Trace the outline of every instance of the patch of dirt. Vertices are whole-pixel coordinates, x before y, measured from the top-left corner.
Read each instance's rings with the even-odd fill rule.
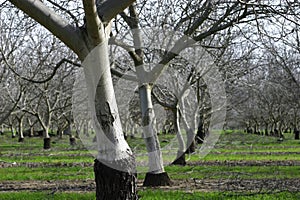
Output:
[[[94,191],[95,189],[95,181],[93,180],[79,181],[69,180],[71,181],[66,180],[60,181],[40,181],[34,180],[32,181],[4,181],[0,182],[0,191],[50,191],[54,192],[63,191]]]
[[[300,192],[300,179],[234,179],[236,180],[228,179],[189,179],[185,180],[172,180],[173,186],[152,187],[156,189],[171,190],[181,190],[190,192],[195,191],[211,192],[216,191],[221,192],[225,191],[236,192],[270,192],[279,191]],[[6,181],[0,182],[0,192],[17,191],[49,191],[49,193],[62,192],[84,192],[95,191],[95,184],[94,180],[76,181],[69,181],[63,180],[65,181]],[[147,188],[142,186],[142,180],[138,180],[138,190],[143,190]]]
[[[252,161],[254,160],[246,161],[228,161],[223,161],[187,161],[187,165],[190,166],[300,166],[300,161],[290,160],[276,161],[272,160],[262,161]],[[93,167],[94,163],[93,162],[89,162],[67,163],[61,162],[57,163],[50,163],[42,162],[44,163],[36,162],[32,162],[20,163],[12,162],[14,163],[2,161],[0,159],[0,168],[17,167],[26,167],[30,168],[45,167]]]

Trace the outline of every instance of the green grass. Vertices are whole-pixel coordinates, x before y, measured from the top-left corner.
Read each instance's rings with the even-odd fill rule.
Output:
[[[25,180],[80,180],[93,179],[94,177],[93,168],[91,167],[38,167],[34,168],[22,167],[11,167],[9,168],[0,168],[0,181],[6,181],[10,180],[10,181],[14,180],[18,181]]]
[[[91,192],[79,193],[63,193],[59,192],[57,193],[51,194],[51,191],[47,192],[10,192],[0,193],[0,199],[11,200],[90,200],[95,199],[95,193]]]
[[[207,178],[212,179],[234,179],[238,178],[247,179],[256,179],[279,178],[300,178],[300,166],[231,166],[233,167],[225,166],[175,166],[173,165],[165,167],[165,169],[168,173],[171,179],[180,179],[182,180],[194,178],[199,179]],[[142,180],[145,176],[144,172],[143,174],[138,174],[138,178]]]
[[[43,138],[25,138],[25,143],[18,143],[17,138],[11,139],[9,134],[4,136],[0,136],[0,161],[23,163],[41,163],[41,165],[33,168],[20,166],[14,167],[0,168],[0,181],[52,180],[72,180],[76,181],[91,180],[94,178],[93,167],[82,167],[79,165],[72,166],[72,163],[88,163],[93,164],[93,157],[78,140],[78,145],[71,147],[67,136],[62,139],[52,137],[52,148],[49,150],[42,150]],[[300,141],[293,140],[293,134],[286,134],[286,139],[282,142],[278,142],[276,138],[272,137],[260,136],[242,133],[230,130],[221,133],[220,138],[215,147],[205,158],[199,157],[199,152],[190,156],[186,156],[188,162],[207,161],[281,161],[289,160],[292,161],[300,161],[300,156],[295,152],[300,152]],[[226,166],[226,164],[218,166],[209,166],[205,164],[201,166],[168,166],[165,168],[171,178],[182,180],[194,178],[199,179],[234,179],[238,178],[245,179],[260,179],[275,178],[279,179],[288,178],[296,178],[300,179],[300,166]],[[176,191],[153,189],[141,189],[138,193],[142,200],[178,199],[182,200],[189,199],[250,199],[259,200],[263,199],[267,200],[280,199],[300,199],[300,193],[293,193],[285,192],[270,194],[244,194],[224,192],[205,192],[180,190]],[[9,200],[20,200],[24,199],[28,200],[59,199],[95,199],[95,195],[93,192],[81,193],[74,193],[58,192],[50,195],[51,191],[44,191],[42,192],[4,192],[0,193],[0,199]],[[145,152],[145,145],[143,139],[140,138],[132,139],[127,140],[132,148],[133,146],[137,152]],[[171,141],[176,135],[160,135],[161,146],[168,145],[167,141]],[[146,174],[142,173],[137,175],[140,180],[144,179]],[[138,161],[143,160],[147,160],[147,156],[137,158]],[[52,166],[57,163],[59,167]],[[171,156],[165,158],[170,160]],[[65,167],[64,164],[70,164]]]
[[[169,191],[159,190],[149,190],[139,191],[138,194],[141,200],[233,200],[288,200],[298,200],[300,197],[300,193],[293,193],[285,192],[266,194],[244,194],[225,192],[204,192],[182,191]],[[51,191],[45,192],[10,192],[0,193],[0,199],[11,200],[90,200],[95,199],[95,192],[75,193],[59,192],[52,194]]]
[[[140,196],[141,196],[141,200],[225,200],[233,200],[231,199],[238,200],[292,200],[294,199],[297,200],[300,198],[300,193],[293,193],[285,192],[270,194],[245,194],[222,192],[208,192],[178,191],[174,191],[152,190],[145,190],[139,192]]]
[[[4,161],[8,162],[27,163],[69,163],[88,162],[92,162],[94,159],[95,158],[91,155],[88,154],[84,156],[77,156],[63,155],[43,156],[21,156],[23,155],[17,156],[11,156],[7,157],[1,156],[1,160]]]

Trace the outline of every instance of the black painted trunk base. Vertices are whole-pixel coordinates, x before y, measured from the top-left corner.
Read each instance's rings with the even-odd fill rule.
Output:
[[[71,146],[75,146],[76,144],[76,138],[72,138],[74,137],[70,138],[69,137],[70,144]]]
[[[50,149],[51,147],[51,139],[49,138],[44,138],[44,147],[42,148],[46,149]]]
[[[23,143],[24,142],[24,138],[20,138],[19,137],[18,142]]]
[[[299,140],[300,138],[300,131],[298,130],[296,130],[295,133],[295,140]]]
[[[168,186],[172,185],[172,183],[166,171],[162,173],[156,174],[149,172],[145,174],[147,175],[146,176],[145,179],[143,183],[143,186],[147,187],[162,186]]]
[[[138,198],[136,188],[137,187],[136,182],[136,174],[126,172],[117,170],[105,165],[96,159],[94,164],[94,168],[96,187],[96,200],[137,200]],[[124,169],[131,169],[128,171],[132,171],[131,167],[134,167],[133,163],[127,165],[124,161]],[[118,161],[117,165],[119,165],[123,161]]]
[[[177,155],[177,159],[171,163],[173,164],[171,165],[180,165],[185,166],[186,165],[185,154],[184,152],[178,152]]]
[[[195,152],[196,150],[196,145],[194,140],[190,145],[188,149],[187,147],[186,154],[190,154]]]

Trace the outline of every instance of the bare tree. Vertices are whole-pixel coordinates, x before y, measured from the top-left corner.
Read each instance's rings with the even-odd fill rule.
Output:
[[[47,4],[40,1],[28,0],[10,0],[17,8],[23,11],[39,23],[45,27],[75,52],[81,61],[84,61],[88,54],[96,47],[98,48],[98,57],[101,61],[97,66],[103,73],[97,83],[96,100],[95,104],[96,112],[100,114],[97,119],[104,133],[115,139],[111,141],[114,144],[110,146],[100,145],[98,158],[95,163],[95,178],[97,186],[96,193],[97,199],[137,199],[134,170],[135,171],[134,159],[131,150],[124,139],[116,105],[109,67],[108,58],[108,49],[106,45],[110,30],[109,25],[112,18],[132,3],[134,0],[122,1],[115,0],[102,2],[98,1],[96,7],[96,1],[82,1],[85,15],[85,21],[84,26],[80,27],[72,24],[63,19],[60,12],[56,12],[48,7]],[[123,171],[117,170],[107,166],[103,163],[109,162]],[[88,86],[92,89],[93,85],[88,82]],[[102,138],[101,133],[97,133],[98,137]],[[101,116],[111,116],[111,118],[103,117]],[[90,97],[93,102],[95,97]],[[103,152],[109,152],[110,156]],[[63,11],[60,7],[58,10]],[[87,68],[92,66],[86,66],[85,69]],[[104,45],[98,46],[100,44]]]

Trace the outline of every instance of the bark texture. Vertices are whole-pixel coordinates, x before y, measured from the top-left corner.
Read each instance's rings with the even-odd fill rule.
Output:
[[[51,139],[49,138],[44,138],[44,147],[42,148],[46,149],[50,149],[51,147]]]
[[[117,170],[105,165],[96,159],[94,164],[94,168],[96,185],[96,200],[133,200],[139,199],[136,192],[136,175],[129,172],[121,171]],[[124,168],[127,168],[135,162],[129,163],[126,161],[118,161],[118,166],[120,163],[124,164]],[[109,165],[115,165],[113,162]]]

